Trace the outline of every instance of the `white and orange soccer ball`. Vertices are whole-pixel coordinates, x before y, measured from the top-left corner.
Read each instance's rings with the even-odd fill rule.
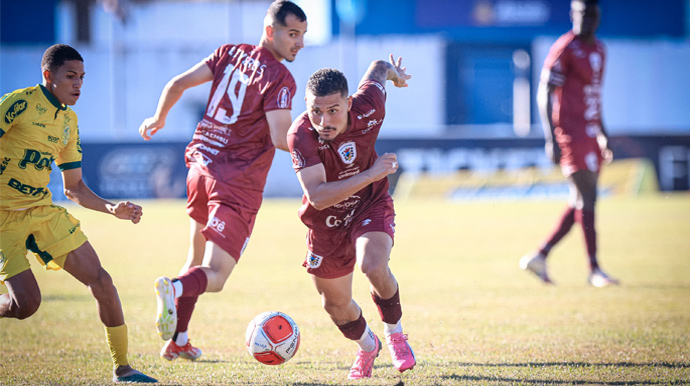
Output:
[[[295,322],[287,315],[283,313],[275,311],[267,311],[256,316],[249,324],[247,328],[245,338],[246,346],[249,352],[255,359],[264,364],[271,365],[277,365],[285,362],[292,358],[299,348],[300,340],[300,332]]]

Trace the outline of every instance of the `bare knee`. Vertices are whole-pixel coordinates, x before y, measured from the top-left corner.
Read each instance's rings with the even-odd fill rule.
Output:
[[[116,291],[112,278],[106,270],[101,267],[98,271],[97,275],[87,284],[95,298],[100,299],[112,296]]]
[[[8,297],[9,305],[5,316],[12,317],[22,320],[30,317],[39,309],[41,302],[41,296],[39,292],[34,294],[31,294],[15,296],[11,296],[7,294],[4,295]]]
[[[371,259],[366,261],[363,261],[360,267],[361,272],[368,278],[370,282],[381,280],[389,276],[389,271],[387,263],[387,259]]]

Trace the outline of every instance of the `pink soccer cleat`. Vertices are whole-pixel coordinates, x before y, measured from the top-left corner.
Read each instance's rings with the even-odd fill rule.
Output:
[[[414,353],[407,341],[407,335],[400,333],[394,333],[387,337],[386,339],[389,350],[391,354],[393,364],[398,371],[402,373],[404,371],[413,369],[416,364],[416,358]]]
[[[360,349],[358,350],[356,358],[349,372],[348,379],[353,380],[364,378],[370,378],[372,375],[372,371],[375,358],[378,357],[379,353],[381,349],[381,343],[378,337],[376,337],[376,347],[373,351],[367,352]]]

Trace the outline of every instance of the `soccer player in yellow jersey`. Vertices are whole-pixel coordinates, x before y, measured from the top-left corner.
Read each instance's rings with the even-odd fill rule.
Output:
[[[99,316],[105,326],[106,338],[114,364],[113,382],[155,383],[156,380],[132,368],[127,361],[128,337],[124,316],[117,291],[110,276],[102,266],[98,256],[80,228],[80,223],[63,208],[53,204],[48,185],[53,161],[61,169],[65,196],[86,208],[111,214],[118,218],[138,223],[142,214],[141,206],[125,201],[114,204],[96,195],[82,180],[81,153],[76,113],[67,106],[74,105],[80,96],[85,72],[82,56],[73,47],[59,44],[49,47],[44,53],[41,65],[44,83],[7,94],[0,99],[0,231],[0,279],[7,287],[9,293],[0,295],[0,317],[24,319],[36,313],[41,301],[40,291],[26,256],[29,249],[47,269],[63,269],[89,288],[97,303]]]

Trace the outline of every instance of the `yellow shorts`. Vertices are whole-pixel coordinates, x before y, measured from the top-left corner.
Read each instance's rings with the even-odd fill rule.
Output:
[[[63,267],[68,253],[80,247],[87,239],[80,227],[80,222],[68,213],[66,209],[55,205],[44,205],[17,211],[13,210],[0,210],[0,282],[29,269],[30,265],[27,256],[27,251],[33,252],[37,260],[47,269],[57,270]]]

